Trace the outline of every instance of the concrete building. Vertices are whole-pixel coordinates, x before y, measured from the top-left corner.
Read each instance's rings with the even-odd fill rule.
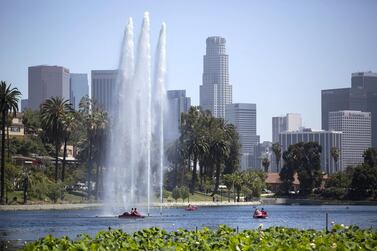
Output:
[[[272,142],[274,142],[274,143],[279,141],[279,136],[280,132],[283,132],[287,130],[287,121],[286,116],[281,116],[277,117],[272,117]]]
[[[282,152],[287,150],[289,146],[301,142],[316,142],[322,147],[321,160],[321,170],[327,173],[330,174],[343,169],[342,159],[338,160],[336,164],[331,155],[331,148],[335,147],[342,152],[342,132],[336,131],[313,130],[311,129],[304,129],[299,131],[288,131],[280,133],[279,142],[282,148]]]
[[[377,73],[370,72],[362,72],[352,73],[351,80],[351,88],[332,89],[326,90],[322,90],[321,100],[322,106],[322,129],[328,130],[329,126],[328,122],[329,112],[345,110],[353,110],[371,113],[372,125],[372,146],[377,148]]]
[[[301,129],[302,127],[302,121],[301,114],[297,113],[287,113],[286,116],[273,117],[272,120],[272,142],[274,143],[279,141],[279,135],[281,132],[288,131],[297,131]]]
[[[366,112],[371,112],[372,138],[372,146],[377,148],[377,73],[370,72],[361,72],[353,73],[351,79],[350,107],[350,110],[354,110]]]
[[[91,98],[96,101],[99,106],[106,111],[109,112],[111,108],[112,104],[114,100],[114,95],[116,86],[116,82],[118,74],[118,70],[91,70]]]
[[[203,110],[210,110],[214,117],[218,117],[225,118],[225,106],[232,103],[232,87],[229,83],[229,61],[225,46],[226,42],[225,38],[219,37],[209,37],[206,41],[206,54],[203,59],[203,69],[202,84],[200,87],[200,105]]]
[[[71,73],[70,76],[70,101],[75,110],[78,110],[81,99],[85,96],[89,96],[89,91],[88,78],[87,74],[81,73]]]
[[[167,100],[168,104],[167,111],[167,116],[165,126],[165,142],[168,143],[172,142],[179,137],[180,133],[179,130],[181,122],[181,114],[188,111],[191,105],[191,98],[186,96],[186,90],[167,90]]]
[[[250,163],[250,159],[254,154],[254,146],[259,143],[259,137],[256,133],[256,104],[244,103],[237,103],[233,104],[226,104],[226,121],[227,121],[235,126],[240,138],[242,156],[241,157],[241,168],[244,169],[252,167],[252,163]]]
[[[359,164],[363,162],[363,153],[367,148],[371,147],[371,113],[367,112],[355,111],[338,111],[334,112],[329,112],[329,128],[332,130],[341,131],[343,132],[342,139],[341,157],[344,169],[345,168]]]
[[[22,99],[21,102],[21,111],[24,112],[29,108],[28,103],[28,99]]]
[[[52,66],[43,65],[39,66],[32,66],[28,68],[28,106],[33,110],[38,110],[43,102],[47,99],[54,97],[61,97],[68,100],[70,96],[69,93],[69,79],[70,73],[68,69],[60,66]]]

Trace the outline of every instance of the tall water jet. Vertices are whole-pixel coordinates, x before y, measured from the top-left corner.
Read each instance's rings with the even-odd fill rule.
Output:
[[[157,186],[151,182],[156,182],[158,175],[156,171],[152,172],[152,164],[155,165],[155,160],[151,162],[151,155],[158,140],[159,156],[160,202],[162,197],[163,172],[163,130],[162,132],[165,93],[166,57],[166,45],[165,24],[161,29],[157,55],[156,72],[153,90],[159,90],[152,104],[151,56],[149,13],[145,11],[136,54],[134,54],[134,35],[132,18],[130,18],[124,35],[119,63],[118,78],[116,82],[113,106],[109,113],[110,121],[110,133],[107,150],[106,173],[104,185],[104,194],[106,213],[111,214],[120,212],[131,207],[146,207],[149,216],[152,197],[152,189]],[[157,122],[159,126],[158,138],[155,138]],[[152,120],[152,110],[154,115]],[[159,115],[156,119],[157,111]]]
[[[164,125],[164,117],[166,102],[166,75],[167,71],[166,48],[166,25],[164,22],[160,30],[156,59],[157,58],[156,68],[155,85],[156,90],[155,107],[156,108],[154,114],[158,114],[156,128],[158,135],[159,159],[158,157],[159,163],[158,163],[160,174],[159,180],[160,198],[160,214],[162,214],[163,192],[163,183],[164,161],[164,131],[163,133]]]

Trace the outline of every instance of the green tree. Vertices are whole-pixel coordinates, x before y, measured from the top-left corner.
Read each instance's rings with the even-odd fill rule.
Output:
[[[368,165],[370,167],[377,167],[377,149],[375,148],[369,148],[365,150],[363,154],[364,162],[364,164]]]
[[[1,142],[1,187],[0,200],[0,204],[4,204],[5,174],[5,128],[7,119],[9,113],[13,113],[15,117],[18,110],[18,103],[21,93],[17,88],[12,88],[10,83],[9,85],[4,81],[0,81],[0,106],[2,123],[1,126],[2,137]]]
[[[65,100],[61,97],[52,97],[44,102],[41,106],[41,122],[42,128],[46,131],[46,135],[49,141],[55,145],[55,182],[59,181],[58,180],[58,164],[59,152],[63,138],[64,127],[63,120],[67,113],[72,111],[71,103],[70,105],[69,100]]]
[[[62,120],[62,134],[64,145],[63,150],[62,171],[61,178],[62,182],[64,182],[65,176],[66,158],[67,154],[67,143],[70,138],[72,134],[78,127],[77,116],[73,109],[64,114]]]
[[[189,198],[189,193],[190,193],[188,188],[185,186],[181,186],[179,190],[180,196],[181,197],[183,202],[185,201],[185,199]]]
[[[333,147],[330,149],[330,153],[335,163],[336,167],[336,171],[338,171],[338,166],[337,164],[339,159],[340,153],[339,149],[337,147]],[[328,172],[329,174],[329,171]]]
[[[272,150],[275,156],[276,162],[277,171],[279,171],[279,165],[281,158],[282,152],[281,145],[278,143],[273,143],[272,148]]]
[[[230,124],[228,125],[229,135],[229,143],[230,141],[229,148],[229,154],[225,159],[225,163],[224,174],[230,174],[236,172],[240,167],[240,150],[241,146],[239,138],[239,134],[238,134],[234,125]]]
[[[172,197],[177,203],[177,201],[180,197],[181,196],[180,193],[180,189],[177,187],[175,187],[172,192]]]
[[[284,164],[282,168],[279,173],[280,179],[282,182],[280,189],[283,194],[288,194],[292,187],[292,185],[294,181],[294,176],[297,171],[299,167],[301,158],[301,154],[300,149],[296,146],[298,145],[290,145],[287,150],[283,152],[283,156]]]
[[[240,200],[240,194],[242,187],[244,183],[243,177],[243,173],[238,171],[235,172],[230,174],[225,174],[224,177],[224,181],[227,186],[228,187],[232,187],[234,191],[235,190],[237,197],[237,202],[241,201]]]
[[[262,192],[265,187],[265,181],[266,175],[263,171],[259,171],[249,170],[242,173],[243,184],[242,189],[247,196],[248,197],[260,197],[260,196]]]
[[[24,125],[25,134],[30,134],[35,135],[38,133],[38,129],[41,128],[40,112],[38,111],[33,111],[30,109],[26,109],[23,114],[22,121],[22,122]]]

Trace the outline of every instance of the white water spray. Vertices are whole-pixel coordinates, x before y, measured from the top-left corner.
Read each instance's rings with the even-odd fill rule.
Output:
[[[165,24],[162,25],[160,35],[156,61],[156,71],[153,89],[157,96],[152,100],[151,59],[150,28],[149,13],[145,11],[137,49],[136,57],[134,53],[134,33],[133,22],[130,18],[124,35],[115,90],[113,106],[109,113],[110,119],[110,134],[107,151],[107,167],[104,188],[105,209],[107,214],[112,214],[122,212],[136,206],[143,208],[147,207],[147,212],[149,216],[151,203],[154,198],[153,193],[157,186],[157,182],[159,178],[160,201],[162,201],[164,147],[163,138],[163,117],[166,94],[165,84],[166,80],[166,41]],[[151,161],[152,148],[158,143],[159,157],[159,170],[152,170],[155,161]],[[159,128],[159,138],[153,137]],[[156,123],[160,124],[157,130]],[[159,115],[157,119],[156,115],[157,111]],[[154,116],[152,122],[152,111]]]

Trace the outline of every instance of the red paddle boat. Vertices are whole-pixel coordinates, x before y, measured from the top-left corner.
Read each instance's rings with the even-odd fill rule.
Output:
[[[138,211],[132,211],[130,212],[125,212],[122,214],[117,217],[119,218],[144,218],[145,216],[140,214]]]
[[[263,210],[259,211],[261,210],[256,209],[253,215],[253,218],[267,218],[268,216],[267,212]]]
[[[189,204],[185,209],[187,211],[195,211],[199,208],[196,206],[195,206]]]

